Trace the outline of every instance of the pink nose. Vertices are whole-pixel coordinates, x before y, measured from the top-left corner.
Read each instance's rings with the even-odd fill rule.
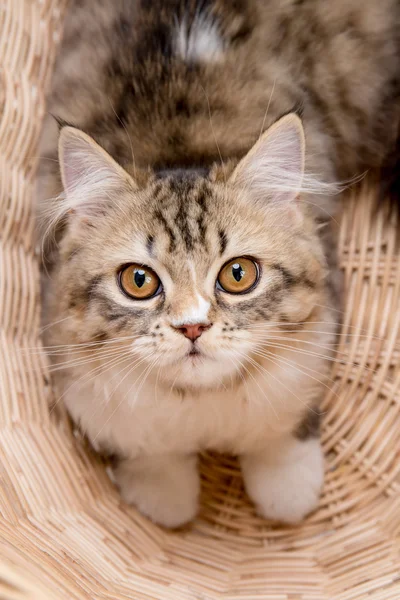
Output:
[[[201,336],[203,332],[210,328],[212,326],[209,324],[196,323],[198,324],[185,324],[181,326],[175,327],[176,330],[181,332],[182,334],[193,342]]]

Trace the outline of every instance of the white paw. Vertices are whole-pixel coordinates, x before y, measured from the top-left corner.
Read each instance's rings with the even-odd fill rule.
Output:
[[[271,449],[268,453],[243,457],[241,461],[244,480],[248,494],[254,502],[260,515],[266,518],[292,524],[297,523],[317,507],[324,479],[323,455],[319,440],[315,439],[304,441],[299,441],[292,438],[284,447],[278,446],[272,455]]]
[[[178,527],[192,520],[197,513],[200,482],[197,470],[197,457],[172,457],[150,458],[122,461],[114,472],[116,481],[121,493],[123,500],[130,504],[134,504],[140,511],[154,522],[166,527],[173,528]]]

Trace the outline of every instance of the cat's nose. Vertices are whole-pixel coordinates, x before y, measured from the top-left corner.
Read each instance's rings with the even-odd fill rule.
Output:
[[[178,331],[180,331],[183,335],[189,339],[194,342],[196,340],[201,336],[204,331],[208,330],[211,326],[211,324],[197,323],[195,324],[184,324],[180,326],[174,327]]]

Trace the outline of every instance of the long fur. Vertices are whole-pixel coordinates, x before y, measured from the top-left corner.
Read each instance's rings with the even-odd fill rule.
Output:
[[[396,173],[399,153],[398,142],[391,159],[385,163],[399,113],[400,10],[398,0],[272,1],[242,0],[154,0],[145,3],[126,0],[72,0],[57,64],[42,137],[38,195],[44,230],[53,232],[44,248],[49,277],[43,276],[44,335],[57,389],[74,420],[97,449],[116,456],[113,475],[123,497],[159,524],[175,527],[193,518],[197,511],[200,484],[195,455],[206,448],[239,454],[246,488],[260,515],[293,523],[300,520],[317,506],[323,479],[323,458],[318,437],[319,404],[328,387],[340,312],[340,274],[336,266],[336,217],[342,183],[380,169],[389,184],[389,172]],[[138,301],[121,285],[127,264],[159,280],[156,295]],[[220,273],[231,264],[239,264],[230,279],[253,276],[244,294],[224,291]],[[389,187],[396,192],[398,174]],[[248,259],[256,262],[247,274]]]

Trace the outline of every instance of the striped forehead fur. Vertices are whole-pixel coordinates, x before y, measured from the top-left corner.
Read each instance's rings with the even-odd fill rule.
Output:
[[[137,192],[138,186],[131,177],[99,146],[87,135],[69,126],[62,130],[60,138],[60,162],[65,192],[60,195],[58,204],[52,207],[57,209],[50,216],[49,222],[52,227],[70,211],[94,218],[97,213],[102,214],[110,210],[125,210],[123,196],[132,196]],[[302,194],[334,194],[339,189],[335,185],[322,182],[308,173],[303,172],[303,159],[299,159],[297,154],[304,152],[302,147],[303,141],[294,139],[285,131],[285,125],[280,127],[283,131],[279,133],[279,123],[287,120],[290,126],[292,117],[286,117],[272,128],[278,131],[278,135],[264,134],[245,158],[241,161],[228,182],[228,187],[238,183],[254,197],[259,197],[264,201],[269,198],[273,203],[286,194],[297,195]],[[171,190],[184,195],[194,185],[208,180],[208,186],[212,186],[212,180],[203,178],[209,171],[203,168],[177,169],[155,171],[157,180],[164,180]],[[267,142],[272,137],[272,143]]]

